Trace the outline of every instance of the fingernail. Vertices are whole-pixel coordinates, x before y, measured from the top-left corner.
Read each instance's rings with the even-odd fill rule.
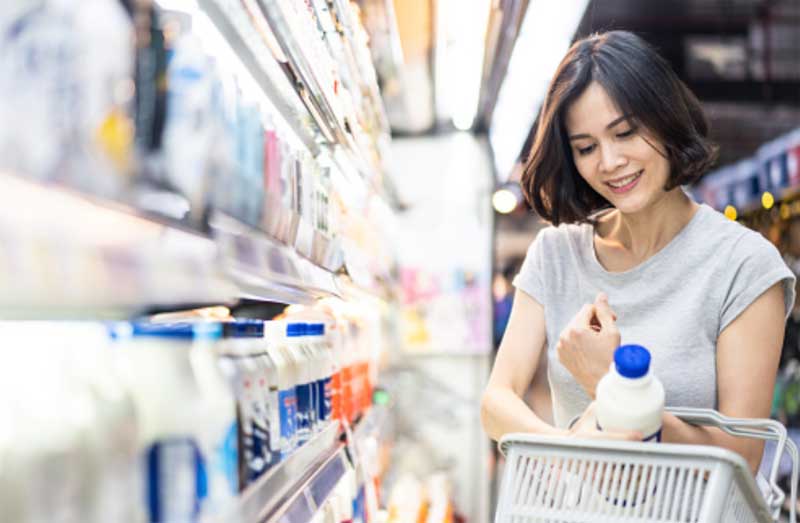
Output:
[[[603,292],[600,292],[597,297],[597,299],[603,301],[607,301],[608,299],[607,295]]]

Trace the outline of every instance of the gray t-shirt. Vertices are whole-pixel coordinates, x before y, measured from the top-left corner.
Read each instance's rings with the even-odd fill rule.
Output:
[[[652,370],[664,384],[667,406],[717,408],[716,341],[721,332],[759,296],[778,281],[784,283],[786,314],[791,311],[794,300],[794,276],[782,259],[777,249],[758,233],[728,219],[704,203],[690,221],[663,249],[636,267],[624,272],[608,272],[598,261],[594,248],[594,227],[588,224],[548,227],[539,232],[529,249],[524,264],[512,283],[544,306],[548,359],[548,377],[552,396],[554,420],[557,427],[565,427],[573,417],[583,412],[590,399],[566,368],[559,363],[555,350],[560,333],[585,303],[592,303],[599,291],[605,292],[616,315],[622,343],[635,343],[647,347],[652,355]]]

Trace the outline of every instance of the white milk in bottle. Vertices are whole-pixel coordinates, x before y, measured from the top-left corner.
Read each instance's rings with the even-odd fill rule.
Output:
[[[662,416],[664,408],[665,395],[663,386],[656,376],[650,371],[651,356],[647,349],[638,345],[623,345],[616,349],[613,362],[608,373],[598,383],[596,397],[596,416],[598,428],[611,431],[637,431],[644,435],[643,441],[661,441]]]

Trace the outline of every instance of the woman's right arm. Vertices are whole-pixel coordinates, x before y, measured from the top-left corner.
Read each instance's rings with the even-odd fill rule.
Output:
[[[514,432],[524,432],[548,435],[568,435],[567,431],[555,428],[544,421],[533,412],[522,399],[535,373],[546,343],[545,319],[543,306],[523,291],[516,290],[510,317],[481,403],[481,418],[484,429],[493,440],[499,440],[504,434]]]

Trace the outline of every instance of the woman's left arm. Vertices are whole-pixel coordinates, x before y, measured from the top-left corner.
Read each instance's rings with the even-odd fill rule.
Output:
[[[718,410],[724,415],[740,418],[769,418],[774,386],[784,337],[785,313],[783,283],[777,283],[760,296],[723,330],[717,341],[717,353],[716,357],[717,373]],[[668,442],[711,445],[723,447],[738,453],[745,458],[754,474],[758,471],[763,449],[763,442],[748,438],[732,437],[719,429],[689,425],[670,413],[664,413],[662,440]]]

